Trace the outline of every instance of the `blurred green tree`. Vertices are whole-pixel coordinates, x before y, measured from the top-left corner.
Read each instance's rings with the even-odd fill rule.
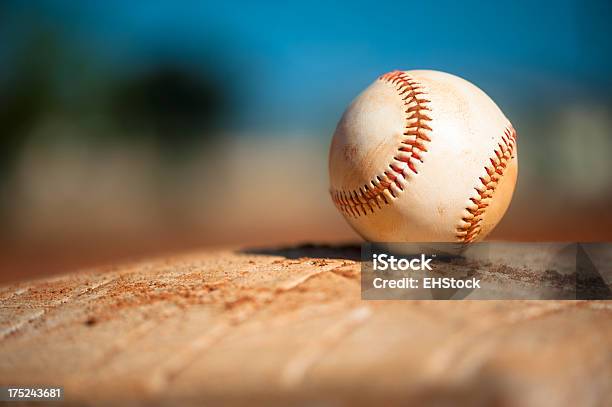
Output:
[[[214,135],[211,131],[223,121],[228,104],[226,98],[227,92],[209,75],[196,74],[189,69],[178,64],[162,63],[148,69],[145,73],[117,83],[111,99],[112,118],[129,134],[142,135],[155,142],[167,152],[173,154],[189,149],[193,143],[201,142]]]

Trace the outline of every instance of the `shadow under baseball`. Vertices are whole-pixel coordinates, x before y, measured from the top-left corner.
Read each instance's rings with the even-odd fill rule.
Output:
[[[286,246],[274,248],[247,248],[240,250],[241,253],[248,254],[275,256],[280,256],[289,259],[312,258],[342,259],[346,260],[359,261],[361,257],[361,253],[360,244],[354,243],[335,245],[306,243],[301,245],[291,246]]]

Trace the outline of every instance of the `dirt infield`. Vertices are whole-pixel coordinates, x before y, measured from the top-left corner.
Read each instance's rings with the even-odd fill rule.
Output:
[[[360,297],[359,249],[352,246],[333,247],[309,245],[289,248],[206,251],[91,270],[34,281],[24,281],[0,287],[0,385],[64,385],[66,400],[78,404],[115,403],[145,405],[157,400],[159,404],[197,404],[284,405],[288,403],[337,405],[403,402],[407,403],[531,405],[612,405],[612,301],[362,301]]]

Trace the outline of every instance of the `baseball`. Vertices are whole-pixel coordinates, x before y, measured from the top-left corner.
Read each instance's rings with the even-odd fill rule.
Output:
[[[366,240],[381,242],[452,242],[469,243],[481,240],[498,224],[510,204],[518,173],[516,133],[511,124],[498,107],[482,90],[462,78],[438,71],[416,70],[412,71],[394,71],[381,76],[355,99],[342,116],[333,136],[329,157],[330,191],[333,202],[352,227]]]

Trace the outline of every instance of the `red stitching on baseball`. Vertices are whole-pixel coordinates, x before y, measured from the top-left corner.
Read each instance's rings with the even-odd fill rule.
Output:
[[[406,121],[403,139],[387,170],[373,178],[369,183],[358,189],[350,191],[338,190],[330,190],[332,199],[337,208],[347,216],[358,217],[382,208],[382,205],[388,204],[404,190],[404,183],[409,173],[417,174],[416,162],[423,162],[423,153],[427,152],[426,143],[431,141],[427,132],[432,130],[428,123],[432,120],[428,113],[430,100],[425,99],[425,93],[421,84],[416,81],[404,72],[395,70],[378,78],[395,86],[402,99],[405,109]]]
[[[469,198],[474,204],[466,209],[468,214],[461,219],[466,223],[458,226],[456,235],[459,241],[465,243],[471,243],[476,239],[481,230],[481,223],[485,212],[490,203],[484,199],[491,198],[510,161],[513,157],[517,135],[512,125],[508,125],[502,137],[502,141],[494,151],[494,155],[490,159],[491,165],[484,167],[486,174],[479,178],[481,185],[475,188],[478,194],[477,198]]]

